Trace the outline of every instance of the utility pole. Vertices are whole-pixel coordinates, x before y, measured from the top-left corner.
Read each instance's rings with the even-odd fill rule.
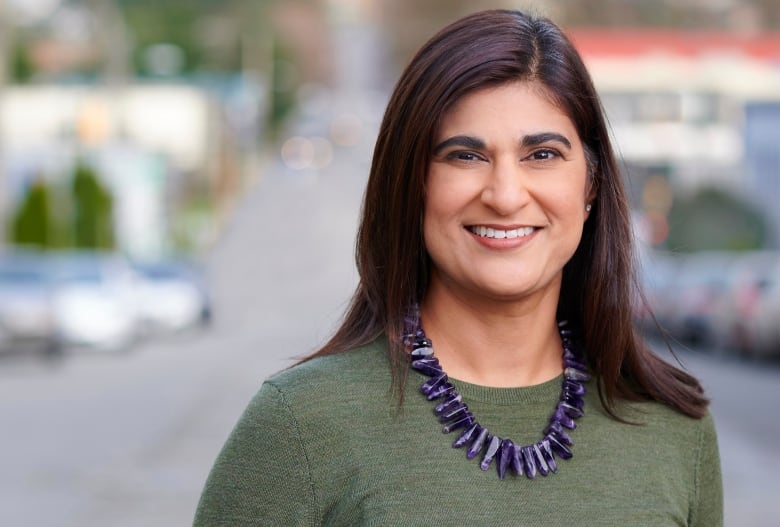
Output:
[[[9,14],[4,0],[0,0],[0,226],[4,226],[3,218],[7,217],[7,209],[8,202],[6,191],[7,184],[6,179],[6,161],[4,146],[5,140],[2,123],[5,94],[5,89],[8,83],[8,78],[10,70],[9,64],[10,48],[13,44],[11,36],[11,24],[9,18]],[[0,234],[0,248],[5,244],[5,235],[6,229],[2,228]]]
[[[109,88],[114,89],[122,88],[127,82],[129,75],[129,45],[126,27],[120,10],[114,0],[89,0],[89,5],[97,23],[97,33],[96,38],[104,53],[103,62],[103,71],[104,81]]]

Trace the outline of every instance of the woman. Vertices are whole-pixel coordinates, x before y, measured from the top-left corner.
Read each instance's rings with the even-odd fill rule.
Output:
[[[596,92],[574,47],[551,21],[512,11],[488,11],[466,17],[445,28],[420,49],[396,85],[378,136],[356,248],[360,282],[342,326],[326,346],[304,362],[266,381],[234,430],[211,472],[197,514],[195,525],[593,525],[722,525],[722,497],[716,435],[701,387],[695,379],[649,352],[633,329],[631,314],[634,295],[629,211]]]

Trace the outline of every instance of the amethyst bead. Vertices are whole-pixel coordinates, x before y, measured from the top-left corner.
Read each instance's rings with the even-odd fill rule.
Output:
[[[439,404],[434,408],[434,415],[441,415],[449,412],[457,406],[462,405],[462,396],[459,394],[450,394]]]
[[[510,461],[512,469],[518,476],[524,475],[524,464],[523,464],[521,447],[519,445],[513,444],[513,448],[511,452],[511,459]]]
[[[551,448],[560,458],[565,460],[570,459],[573,455],[571,451],[567,447],[559,438],[555,433],[550,433],[544,439],[548,441]]]
[[[441,415],[439,418],[441,423],[445,423],[448,421],[459,419],[464,415],[468,413],[468,407],[464,404],[461,403],[460,405],[455,407],[450,411]]]
[[[414,369],[418,370],[421,373],[428,376],[434,376],[442,374],[443,370],[439,364],[437,359],[420,359],[412,362],[411,365]]]
[[[551,419],[551,422],[558,422],[563,426],[571,430],[575,429],[576,427],[574,420],[567,415],[559,403]]]
[[[465,412],[464,414],[457,419],[449,423],[442,427],[443,433],[449,433],[454,430],[461,428],[466,427],[473,425],[475,420],[473,415],[469,412]]]
[[[447,383],[448,377],[445,372],[441,374],[426,381],[421,385],[420,391],[427,396],[429,395],[440,386]]]
[[[537,468],[539,473],[543,476],[547,476],[549,472],[549,468],[545,459],[540,449],[538,444],[532,445],[532,450],[534,457],[535,464]]]
[[[584,399],[580,396],[571,394],[564,390],[563,395],[563,401],[581,410],[583,409],[584,405]]]
[[[553,434],[563,443],[570,446],[574,444],[571,438],[568,434],[564,429],[560,423],[556,422],[552,422],[545,431],[546,434]]]
[[[434,358],[434,352],[432,348],[426,346],[424,347],[420,347],[413,350],[409,354],[412,360],[425,359],[432,359],[436,360],[437,365],[439,360]]]
[[[446,395],[455,391],[455,387],[449,382],[445,382],[432,390],[427,396],[427,400],[434,400]]]
[[[587,371],[587,366],[575,359],[565,359],[564,362],[564,366],[567,367],[573,368],[582,371]]]
[[[413,348],[418,349],[423,348],[427,348],[431,350],[431,355],[433,352],[432,347],[432,343],[429,339],[425,338],[421,338],[417,340],[413,343]]]
[[[471,459],[477,456],[481,451],[484,445],[486,439],[489,433],[486,428],[481,428],[479,435],[475,438],[467,452],[467,458]]]
[[[569,380],[582,381],[586,381],[592,377],[587,373],[578,369],[572,368],[567,366],[564,370],[564,377]]]
[[[575,406],[571,405],[566,402],[560,402],[558,407],[562,408],[566,415],[573,419],[576,419],[584,415],[582,411]]]
[[[586,391],[585,386],[581,383],[577,381],[569,380],[565,380],[562,387],[564,391],[572,394],[581,396],[585,395]]]
[[[474,423],[474,424],[461,434],[456,441],[451,445],[455,448],[459,448],[464,446],[472,440],[478,436],[482,429],[478,423]]]
[[[501,444],[501,439],[497,436],[492,436],[488,441],[488,445],[485,453],[480,464],[480,468],[484,471],[488,470],[491,463],[498,452]]]
[[[556,473],[557,471],[557,464],[550,443],[549,439],[546,437],[537,444],[548,467],[551,472]]]
[[[529,445],[521,448],[522,453],[523,467],[525,474],[530,479],[534,479],[537,473],[537,468],[535,464],[535,455],[533,451],[533,447]]]
[[[511,464],[515,447],[514,443],[508,439],[504,439],[501,443],[497,456],[497,467],[499,479],[504,479],[505,476]]]

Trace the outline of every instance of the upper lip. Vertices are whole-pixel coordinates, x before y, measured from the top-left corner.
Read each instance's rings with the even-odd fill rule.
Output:
[[[466,228],[481,227],[491,228],[495,230],[506,230],[504,231],[529,228],[533,228],[535,229],[540,227],[534,225],[522,224],[503,225],[488,223],[474,223],[470,224],[466,224]]]

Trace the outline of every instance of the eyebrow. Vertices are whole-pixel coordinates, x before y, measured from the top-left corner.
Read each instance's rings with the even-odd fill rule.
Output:
[[[486,146],[484,141],[476,137],[461,135],[457,135],[447,139],[438,144],[434,149],[434,155],[438,154],[445,149],[454,146],[459,146],[474,149],[482,149]]]
[[[520,142],[521,146],[528,147],[537,146],[552,141],[561,143],[568,149],[572,148],[571,143],[566,137],[561,134],[554,132],[541,132],[523,136]],[[484,141],[477,137],[462,135],[458,135],[449,138],[436,145],[433,152],[435,156],[445,149],[454,146],[459,146],[474,149],[483,149],[486,145]]]
[[[572,148],[571,142],[563,135],[555,132],[542,132],[540,133],[527,135],[522,137],[521,145],[526,147],[531,146],[537,146],[549,142],[558,142],[570,149]]]

